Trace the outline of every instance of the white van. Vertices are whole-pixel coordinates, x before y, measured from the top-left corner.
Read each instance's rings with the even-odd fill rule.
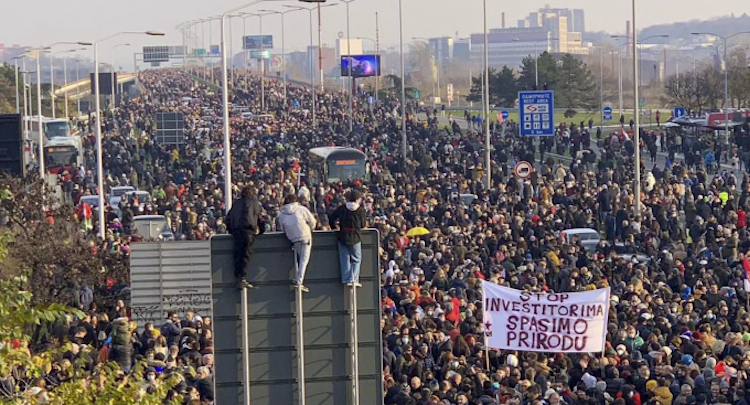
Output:
[[[563,231],[562,236],[565,237],[566,243],[572,244],[576,236],[580,241],[582,246],[589,252],[594,252],[601,239],[600,234],[596,230],[589,228],[576,228]]]
[[[170,241],[174,240],[174,236],[168,224],[166,217],[162,215],[141,215],[133,217],[133,230],[137,229],[139,234],[146,240]]]

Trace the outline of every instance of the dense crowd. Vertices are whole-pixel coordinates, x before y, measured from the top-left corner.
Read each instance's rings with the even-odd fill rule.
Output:
[[[750,364],[750,318],[743,264],[750,245],[747,221],[750,179],[704,159],[687,158],[706,149],[721,156],[721,143],[697,139],[683,142],[683,135],[657,130],[642,133],[651,169],[643,162],[642,196],[633,195],[634,145],[627,131],[595,131],[590,123],[561,125],[556,136],[538,141],[516,137],[515,124],[492,125],[492,187],[486,187],[481,118],[452,119],[449,126],[440,125],[437,110],[421,121],[410,104],[408,111],[408,159],[402,159],[397,98],[370,106],[356,98],[354,131],[349,134],[346,97],[336,92],[317,93],[317,128],[312,127],[311,94],[306,88],[290,84],[285,101],[283,83],[266,81],[266,111],[260,111],[260,79],[238,75],[229,100],[256,114],[269,112],[273,120],[232,118],[232,173],[237,189],[253,186],[267,216],[268,231],[276,230],[275,219],[287,194],[296,193],[317,217],[318,229],[330,229],[328,215],[345,202],[346,184],[307,185],[308,149],[317,146],[349,146],[364,150],[373,166],[372,181],[353,185],[364,194],[363,204],[370,222],[381,234],[383,365],[385,404],[453,405],[480,404],[636,404],[747,404]],[[165,214],[177,239],[198,240],[226,231],[223,188],[223,141],[219,93],[177,70],[162,69],[142,72],[140,78],[148,93],[123,103],[114,115],[105,117],[104,160],[107,188],[127,184],[150,192],[151,200],[123,199],[117,207],[106,207],[108,235],[102,246],[127,261],[128,243],[144,238],[132,229],[134,215]],[[176,374],[181,382],[169,393],[201,404],[213,401],[211,318],[171,313],[165,323],[137,330],[127,317],[125,302],[103,309],[87,291],[82,306],[90,315],[56,331],[57,342],[69,337],[76,345],[38,385],[38,394],[64,380],[78,359],[88,355],[91,371],[99,360],[115,360],[125,373],[141,358],[148,363],[144,391]],[[606,350],[602,353],[571,355],[490,350],[484,346],[480,280],[538,292],[568,292],[610,287],[612,296]],[[154,138],[154,112],[166,109],[184,113],[189,123],[185,146],[160,146]],[[87,148],[84,169],[73,167],[63,180],[74,204],[84,195],[96,193],[94,149]],[[590,227],[601,232],[602,242],[594,248],[565,237],[565,229]],[[513,176],[512,167],[521,160],[534,163],[536,170],[523,182]],[[92,208],[79,203],[79,218],[84,229],[96,229]],[[431,231],[423,237],[407,237],[408,230],[419,225]],[[740,151],[724,147],[724,162]],[[632,254],[618,255],[618,246],[626,246]],[[656,164],[659,153],[668,154],[662,165]],[[640,204],[641,215],[633,216],[634,205]],[[88,144],[94,141],[89,122]]]

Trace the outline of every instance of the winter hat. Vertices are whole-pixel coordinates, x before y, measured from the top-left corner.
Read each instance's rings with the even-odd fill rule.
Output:
[[[682,356],[681,361],[685,364],[689,366],[693,364],[693,356],[689,354],[686,354]]]
[[[598,381],[595,386],[596,386],[596,388],[599,392],[603,393],[605,392],[607,387],[607,383],[604,381]]]
[[[512,354],[509,354],[506,359],[506,363],[510,366],[513,367],[517,367],[519,362],[519,361],[516,355]]]

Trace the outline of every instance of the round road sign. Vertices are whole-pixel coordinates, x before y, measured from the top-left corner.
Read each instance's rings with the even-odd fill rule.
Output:
[[[533,171],[533,167],[530,163],[525,161],[521,161],[515,166],[514,171],[514,175],[520,179],[528,179]]]

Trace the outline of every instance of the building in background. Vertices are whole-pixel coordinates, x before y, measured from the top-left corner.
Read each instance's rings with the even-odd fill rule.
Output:
[[[489,64],[493,67],[501,67],[505,65],[512,67],[520,66],[525,57],[537,55],[545,51],[556,54],[588,55],[590,49],[582,43],[582,33],[569,30],[568,17],[552,13],[531,13],[526,25],[522,27],[490,30],[488,35],[489,47]],[[471,34],[471,41],[470,56],[472,63],[482,63],[484,52],[484,34]]]
[[[437,38],[429,38],[429,45],[437,63],[443,67],[453,61],[454,57],[454,39],[451,37],[439,37]]]
[[[334,74],[337,76],[341,73],[333,70],[338,67],[340,62],[336,57],[336,48],[332,47],[326,47],[325,44],[322,48],[322,66],[324,74],[327,76]],[[310,54],[312,54],[313,62],[313,70],[317,76],[319,67],[318,50],[318,46],[307,46],[307,54],[306,71],[309,71],[309,62]]]
[[[348,51],[350,51],[352,55],[360,55],[364,54],[363,42],[362,38],[351,38],[349,45],[346,38],[338,38],[336,44],[336,55],[337,63],[340,63],[340,57],[347,54]]]

